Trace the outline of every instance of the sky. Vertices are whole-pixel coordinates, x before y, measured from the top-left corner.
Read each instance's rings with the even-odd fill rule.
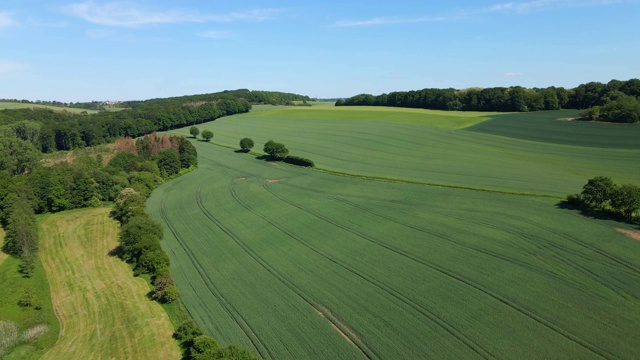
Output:
[[[429,88],[456,88],[508,86],[542,87],[559,86],[570,88],[592,81],[626,80],[640,77],[640,0],[418,1],[300,1],[128,0],[124,1],[82,0],[1,0],[0,5],[0,98],[72,102],[114,100],[138,100],[215,92],[240,88],[298,93],[316,98],[347,97],[362,93],[375,94]]]

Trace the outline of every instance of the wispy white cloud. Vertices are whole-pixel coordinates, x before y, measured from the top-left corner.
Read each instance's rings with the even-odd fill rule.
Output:
[[[0,29],[7,27],[14,26],[16,26],[20,24],[14,17],[14,13],[10,12],[9,12],[4,11],[0,12]]]
[[[0,75],[14,73],[30,69],[30,65],[23,63],[16,62],[12,61],[8,61],[0,60]]]
[[[402,24],[411,23],[432,22],[443,21],[448,20],[444,17],[421,17],[413,18],[391,17],[379,17],[365,20],[355,20],[337,21],[335,24],[336,27],[361,27],[365,26],[386,25]]]
[[[540,9],[555,8],[573,8],[601,6],[613,5],[628,2],[624,0],[531,0],[533,1],[513,2],[509,2],[494,4],[483,10],[490,12],[506,12],[525,13]]]
[[[90,29],[85,32],[86,36],[91,38],[98,39],[105,39],[113,37],[116,33],[114,31],[106,29]]]
[[[218,40],[228,38],[231,34],[231,32],[227,31],[207,31],[198,33],[197,32],[197,36],[205,38],[214,39]]]
[[[122,27],[132,27],[146,25],[179,23],[228,22],[244,21],[249,22],[260,22],[273,18],[283,11],[278,9],[256,9],[244,12],[236,12],[224,14],[201,13],[196,11],[179,9],[161,10],[140,7],[130,2],[112,2],[101,4],[97,4],[92,0],[85,2],[72,4],[63,8],[65,12],[89,22],[100,25]]]
[[[513,77],[526,75],[524,73],[520,72],[506,72],[508,73],[504,73],[503,75],[509,77]]]

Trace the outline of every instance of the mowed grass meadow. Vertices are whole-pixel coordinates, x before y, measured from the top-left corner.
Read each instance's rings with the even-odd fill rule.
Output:
[[[131,267],[108,253],[117,246],[118,223],[109,217],[110,208],[96,208],[62,212],[46,216],[41,222],[41,233],[40,256],[48,277],[54,309],[60,323],[60,334],[54,346],[45,353],[42,359],[179,359],[181,355],[177,344],[172,338],[173,326],[160,304],[147,298],[146,294],[151,290],[144,279],[131,277]]]
[[[559,196],[577,192],[588,178],[598,174],[612,175],[617,182],[640,178],[632,158],[638,159],[638,150],[564,145],[468,131],[487,114],[445,113],[397,109],[397,117],[387,114],[394,109],[300,108],[271,109],[222,119],[199,127],[214,130],[214,143],[235,147],[242,136],[255,139],[257,152],[269,138],[287,144],[292,154],[312,158],[320,167],[346,173],[406,181],[380,181],[267,162],[223,146],[195,141],[199,155],[199,169],[159,187],[148,200],[148,212],[165,225],[164,246],[172,261],[171,269],[188,310],[205,331],[225,344],[242,343],[264,359],[355,359],[493,358],[634,359],[640,357],[640,243],[614,230],[624,224],[588,218],[559,205]],[[540,196],[513,195],[526,192]]]

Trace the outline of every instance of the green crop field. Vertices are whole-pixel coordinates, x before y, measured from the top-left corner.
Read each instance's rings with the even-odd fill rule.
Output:
[[[242,343],[264,359],[533,358],[639,358],[640,332],[640,242],[615,231],[622,224],[588,218],[562,207],[554,197],[578,191],[588,177],[600,174],[613,175],[617,183],[639,179],[637,149],[600,149],[527,141],[461,129],[481,121],[485,114],[452,113],[449,126],[443,114],[419,110],[399,110],[394,117],[392,109],[354,110],[280,108],[221,119],[199,127],[215,131],[213,142],[234,147],[242,136],[254,138],[258,152],[268,138],[285,143],[294,155],[309,157],[324,169],[414,182],[376,181],[264,161],[214,144],[195,142],[199,153],[199,169],[158,188],[147,202],[150,214],[165,225],[164,245],[172,261],[171,269],[188,310],[205,330],[225,344]],[[491,192],[423,185],[431,183],[495,190]],[[507,192],[533,192],[542,196],[512,195]]]
[[[23,103],[7,102],[0,102],[0,110],[7,109],[22,109],[26,108],[41,109],[46,109],[56,111],[67,111],[73,113],[81,113],[86,111],[88,113],[96,113],[99,111],[93,110],[88,110],[76,108],[57,106],[44,105],[36,104]]]
[[[489,120],[468,128],[468,130],[520,139],[560,144],[590,147],[629,149],[640,149],[640,124],[605,123],[576,120],[580,111],[574,110],[563,110],[561,111],[545,111],[525,113],[498,115]]]
[[[285,144],[292,154],[311,159],[321,169],[360,175],[412,181],[419,183],[546,195],[561,197],[579,190],[588,178],[604,174],[611,176],[617,183],[628,183],[640,178],[640,168],[637,164],[640,157],[640,148],[616,148],[606,149],[539,142],[464,130],[489,118],[491,114],[390,108],[298,107],[256,112],[225,118],[199,126],[201,130],[208,129],[214,132],[213,142],[237,148],[240,138],[249,137],[255,141],[257,151],[261,151],[264,143],[271,139]],[[188,137],[188,128],[177,132]],[[563,121],[555,121],[560,127]]]

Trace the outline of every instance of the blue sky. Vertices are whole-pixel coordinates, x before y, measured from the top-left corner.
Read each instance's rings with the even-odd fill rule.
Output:
[[[206,1],[132,0],[128,1],[76,0],[65,1],[3,0],[0,4],[0,98],[71,101],[144,99],[214,92],[239,88],[292,92],[317,97],[346,97],[362,93],[378,94],[398,90],[507,86],[519,85],[529,87],[563,86],[569,88],[591,81],[625,80],[640,77],[640,2],[636,0],[424,1]]]

